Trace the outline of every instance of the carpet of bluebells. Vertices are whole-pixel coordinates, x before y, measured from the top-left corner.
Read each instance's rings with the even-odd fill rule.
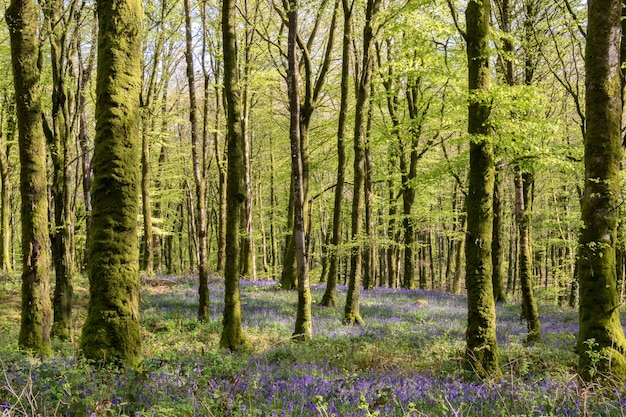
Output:
[[[54,342],[55,356],[48,358],[31,358],[19,352],[15,344],[18,326],[16,313],[8,314],[8,308],[16,299],[0,299],[0,368],[0,413],[4,416],[338,416],[622,416],[626,410],[623,386],[610,389],[584,383],[576,376],[574,347],[577,330],[576,311],[544,304],[540,309],[543,341],[533,346],[524,346],[525,327],[517,303],[498,306],[498,335],[504,378],[477,382],[462,366],[467,299],[440,292],[380,288],[362,293],[361,310],[366,326],[345,326],[341,324],[345,287],[339,287],[339,307],[326,308],[319,305],[324,285],[313,286],[314,339],[307,342],[291,342],[297,294],[279,290],[273,281],[242,282],[243,325],[250,348],[233,354],[218,349],[221,321],[223,286],[217,279],[210,283],[212,320],[203,324],[196,319],[197,291],[193,280],[162,277],[142,286],[143,364],[139,371],[97,366],[81,358],[75,342]],[[84,316],[84,311],[77,314],[77,336]]]

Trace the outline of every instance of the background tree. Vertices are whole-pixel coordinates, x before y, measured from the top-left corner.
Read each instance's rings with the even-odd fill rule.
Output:
[[[88,272],[90,288],[90,298],[87,317],[83,327],[80,346],[86,358],[104,361],[119,360],[130,366],[138,366],[142,356],[139,316],[139,289],[137,237],[137,218],[139,207],[140,152],[139,135],[139,101],[141,85],[142,6],[139,0],[98,0],[97,7],[99,29],[96,96],[96,132],[93,162],[92,215]]]

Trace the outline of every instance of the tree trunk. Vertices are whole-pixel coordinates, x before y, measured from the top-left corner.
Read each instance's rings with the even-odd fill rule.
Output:
[[[14,140],[16,128],[15,113],[15,103],[13,95],[5,94],[3,111],[6,115],[6,135],[2,135],[3,142],[0,145],[0,228],[1,232],[0,245],[0,267],[2,271],[11,273],[13,270],[11,259],[11,227],[10,223],[11,219],[10,183],[9,174],[9,156],[11,148],[11,144]]]
[[[297,313],[293,337],[300,340],[312,338],[311,297],[309,285],[305,222],[305,198],[306,194],[304,179],[304,154],[306,150],[302,148],[300,100],[299,93],[299,75],[297,57],[297,46],[296,39],[298,31],[298,0],[292,0],[287,11],[288,19],[288,44],[287,48],[288,64],[287,78],[290,114],[290,137],[291,145],[293,190],[294,200],[294,238],[298,288],[298,302]]]
[[[138,190],[140,178],[139,101],[141,82],[141,43],[143,10],[139,0],[98,0],[97,5],[99,32],[96,95],[96,134],[93,160],[92,225],[90,240],[90,259],[88,267],[90,294],[88,313],[82,332],[81,349],[88,359],[108,362],[118,360],[132,367],[138,366],[141,360],[141,335],[139,319],[139,287],[137,239]]]
[[[349,93],[349,81],[351,57],[351,44],[352,40],[351,27],[352,6],[348,0],[342,0],[344,19],[342,52],[341,94],[337,133],[337,178],[334,196],[333,223],[331,246],[329,251],[330,256],[328,278],[325,291],[321,303],[322,305],[331,307],[336,305],[336,289],[339,272],[339,246],[341,242],[342,228],[342,213],[346,158],[345,149],[345,138]]]
[[[616,283],[615,253],[617,220],[619,201],[619,178],[620,164],[623,158],[620,135],[622,108],[620,86],[620,67],[619,63],[621,2],[617,0],[602,2],[593,1],[588,3],[587,43],[585,56],[586,74],[586,109],[587,125],[584,143],[585,175],[585,186],[582,202],[582,219],[584,223],[580,239],[579,268],[578,272],[580,292],[578,350],[580,371],[586,379],[604,378],[608,372],[620,383],[626,378],[626,340],[620,321],[620,306]],[[601,363],[596,363],[598,356]]]
[[[226,200],[227,207],[226,218],[226,226],[225,255],[227,260],[224,271],[225,281],[225,286],[223,320],[223,329],[219,345],[232,351],[243,349],[246,343],[243,334],[241,322],[241,308],[239,283],[240,235],[240,218],[243,204],[246,198],[243,180],[244,161],[243,152],[242,108],[237,63],[237,46],[235,26],[235,16],[236,0],[225,0],[222,5],[222,23],[224,70],[224,97],[227,110],[227,123],[228,127],[227,140],[228,149],[227,153],[228,161]]]
[[[503,179],[504,169],[504,164],[500,162],[496,165],[495,178],[493,200],[493,223],[492,258],[493,269],[492,278],[494,297],[496,303],[506,303],[506,296],[503,283],[504,269],[504,253],[502,245],[503,238],[503,228],[504,206],[503,201],[504,183]]]
[[[516,212],[519,234],[519,272],[522,295],[522,316],[527,322],[527,326],[528,334],[526,338],[527,343],[537,342],[541,340],[540,322],[538,316],[538,308],[533,293],[532,251],[531,250],[530,227],[530,218],[531,206],[530,187],[532,187],[532,176],[527,173],[523,173],[521,166],[515,165],[515,194]]]
[[[493,294],[491,248],[493,220],[494,155],[490,134],[489,118],[491,110],[488,95],[490,81],[489,59],[490,1],[469,0],[466,11],[467,30],[466,34],[468,69],[468,84],[470,96],[468,111],[468,132],[472,137],[470,141],[470,162],[469,187],[466,203],[467,212],[466,255],[466,283],[468,295],[468,324],[466,333],[467,351],[467,367],[481,377],[488,377],[499,374],[495,305]]]
[[[21,323],[18,343],[20,348],[44,355],[51,353],[50,336],[52,313],[49,292],[50,250],[48,220],[48,210],[46,174],[46,155],[45,140],[42,124],[42,110],[40,98],[40,55],[38,33],[38,9],[35,3],[29,0],[12,0],[6,12],[6,19],[10,33],[12,64],[19,136],[21,209],[22,235],[22,256]]]
[[[69,168],[69,140],[71,129],[67,88],[65,83],[68,60],[65,43],[68,29],[68,22],[62,19],[61,1],[49,0],[43,3],[43,8],[50,46],[50,57],[53,86],[52,91],[51,127],[44,118],[44,131],[48,141],[53,169],[51,190],[53,207],[54,227],[51,231],[52,255],[56,278],[53,302],[54,315],[52,335],[64,339],[69,339],[71,335],[71,317],[73,290],[72,283],[74,262],[72,248],[71,202]],[[69,21],[73,18],[70,12]]]
[[[370,87],[373,63],[372,52],[374,33],[374,21],[380,8],[380,0],[368,0],[366,8],[366,20],[363,32],[363,50],[361,72],[357,86],[357,92],[354,133],[354,175],[351,230],[351,239],[354,246],[351,251],[350,272],[346,302],[344,312],[344,324],[365,324],[360,314],[359,307],[362,273],[362,246],[361,242],[363,226],[363,212],[365,161],[364,145],[366,131],[365,126],[367,113],[370,103]]]
[[[196,229],[198,245],[197,249],[198,259],[199,296],[198,319],[206,322],[209,318],[209,302],[207,252],[208,251],[207,240],[206,182],[205,168],[206,151],[198,136],[196,91],[195,90],[195,75],[194,70],[190,0],[184,0],[186,35],[186,53],[185,51],[187,77],[189,92],[189,118],[191,126],[192,156],[195,191]]]

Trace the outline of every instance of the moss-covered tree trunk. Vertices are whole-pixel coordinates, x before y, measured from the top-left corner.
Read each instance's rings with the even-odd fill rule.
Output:
[[[54,215],[54,227],[51,234],[52,255],[55,272],[55,288],[53,302],[54,317],[52,332],[54,336],[64,339],[71,337],[71,319],[73,288],[72,282],[73,268],[71,213],[71,203],[69,165],[69,139],[71,124],[68,104],[67,89],[65,83],[65,70],[67,57],[64,52],[67,24],[61,18],[62,7],[60,2],[52,0],[44,3],[43,7],[50,38],[51,60],[51,66],[53,82],[52,93],[52,125],[44,124],[50,150],[53,169],[51,190]]]
[[[333,220],[333,225],[331,241],[331,248],[328,252],[330,257],[329,264],[328,278],[321,304],[328,307],[336,305],[336,289],[339,272],[338,268],[339,258],[338,248],[341,242],[342,230],[342,217],[343,195],[345,183],[345,167],[346,163],[345,142],[346,123],[348,107],[352,37],[351,28],[352,4],[347,0],[342,0],[344,19],[342,46],[341,96],[337,132],[337,178],[334,197]]]
[[[72,249],[73,243],[72,213],[69,166],[70,138],[72,132],[68,89],[66,85],[67,70],[69,57],[65,43],[69,29],[69,25],[62,13],[62,3],[57,0],[47,0],[42,3],[50,46],[50,55],[52,82],[51,124],[46,120],[44,131],[47,137],[53,169],[51,190],[54,222],[54,226],[51,231],[52,255],[55,272],[55,288],[53,302],[54,317],[52,335],[67,340],[71,335],[71,315],[72,311],[74,258]]]
[[[46,172],[46,144],[42,124],[42,112],[40,91],[40,56],[38,32],[38,8],[32,0],[12,0],[6,12],[6,19],[10,33],[12,64],[19,137],[21,210],[22,253],[21,323],[18,343],[20,347],[41,354],[51,353],[50,334],[52,319],[52,311],[49,291],[50,253]]]
[[[585,378],[594,378],[599,376],[594,370],[614,375],[621,383],[626,377],[626,340],[620,321],[620,305],[616,282],[615,252],[619,199],[619,178],[620,164],[623,158],[620,133],[622,112],[620,70],[619,60],[621,13],[621,2],[617,0],[608,0],[603,2],[593,1],[588,2],[588,15],[587,40],[585,56],[586,78],[586,111],[587,123],[584,141],[585,161],[585,185],[582,203],[582,219],[584,223],[580,239],[578,272],[580,292],[578,349],[580,355],[579,368]],[[599,352],[601,363],[594,363]]]
[[[536,342],[541,340],[540,324],[537,304],[534,297],[533,282],[533,273],[530,231],[531,198],[529,188],[532,187],[532,176],[528,173],[523,173],[521,166],[515,165],[515,195],[516,213],[519,235],[519,274],[522,297],[522,317],[526,320],[528,333],[525,341],[529,343]]]
[[[92,214],[88,271],[90,288],[90,298],[87,317],[82,331],[81,348],[87,358],[105,362],[120,361],[130,366],[137,366],[142,358],[139,313],[139,257],[137,245],[137,217],[139,209],[140,164],[139,101],[141,83],[141,42],[143,13],[141,0],[97,0],[97,9],[99,27],[96,96],[96,134],[93,161]]]
[[[504,201],[503,203],[504,185],[503,177],[504,171],[504,164],[501,162],[496,165],[494,188],[493,203],[493,226],[492,249],[492,262],[493,268],[492,277],[492,281],[495,303],[506,302],[506,295],[504,289],[504,253],[502,243],[504,238],[503,233]]]
[[[365,151],[366,119],[370,102],[370,87],[373,63],[372,53],[374,40],[374,26],[376,17],[380,8],[380,0],[368,0],[366,7],[366,19],[363,31],[363,51],[360,76],[357,83],[354,135],[354,174],[351,231],[352,248],[350,262],[350,271],[347,296],[344,312],[344,324],[364,324],[359,308],[362,273],[362,242],[365,169]]]
[[[491,112],[489,96],[490,78],[489,61],[490,1],[469,0],[466,10],[466,41],[467,45],[469,98],[468,115],[468,132],[470,136],[470,165],[468,194],[466,199],[467,225],[465,255],[466,253],[466,283],[468,295],[468,324],[466,334],[466,347],[467,366],[480,377],[488,377],[499,373],[498,350],[496,337],[495,306],[493,294],[491,249],[493,217],[494,157],[490,134],[489,117]]]
[[[240,91],[238,83],[237,48],[235,25],[235,16],[236,0],[225,0],[222,4],[222,24],[224,68],[224,96],[227,112],[227,119],[228,131],[227,136],[228,156],[226,201],[227,207],[226,219],[225,264],[225,288],[223,318],[223,329],[220,341],[220,346],[232,350],[240,350],[245,344],[241,323],[240,290],[239,286],[240,234],[240,218],[246,194],[243,182],[244,167],[243,152],[242,108]]]
[[[3,112],[6,116],[6,134],[3,133],[0,138],[2,141],[0,144],[0,234],[0,269],[5,272],[13,272],[13,266],[11,260],[11,227],[10,223],[11,217],[11,200],[10,202],[11,191],[9,173],[9,156],[11,148],[11,143],[13,143],[16,129],[15,112],[15,102],[12,94],[5,94],[3,106]]]

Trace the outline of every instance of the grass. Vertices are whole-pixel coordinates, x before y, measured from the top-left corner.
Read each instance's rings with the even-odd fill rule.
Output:
[[[361,310],[366,326],[342,326],[342,308],[325,308],[318,305],[324,286],[313,286],[314,339],[306,343],[289,340],[294,324],[296,293],[277,290],[274,281],[242,282],[243,323],[250,350],[233,354],[218,349],[223,303],[223,285],[217,280],[211,281],[211,321],[202,324],[196,320],[197,287],[193,279],[162,277],[142,283],[143,364],[140,370],[100,367],[81,358],[76,342],[54,342],[55,357],[31,358],[18,350],[16,344],[19,322],[19,285],[16,278],[4,277],[0,284],[0,413],[5,416],[428,416],[622,416],[626,408],[621,387],[609,389],[581,382],[575,373],[576,357],[574,350],[577,328],[576,311],[544,304],[540,309],[544,342],[524,347],[525,325],[519,320],[519,306],[512,304],[498,306],[498,335],[504,379],[476,382],[462,367],[467,299],[440,292],[412,291],[380,288],[362,293]],[[84,278],[77,284],[76,341],[85,315],[87,291]],[[339,306],[343,306],[345,288],[339,287]]]

